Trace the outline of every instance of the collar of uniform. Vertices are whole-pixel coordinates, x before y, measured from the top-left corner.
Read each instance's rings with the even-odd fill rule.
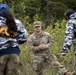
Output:
[[[36,35],[38,34],[34,33],[35,36],[43,36],[44,34],[44,32],[42,30],[40,35]]]

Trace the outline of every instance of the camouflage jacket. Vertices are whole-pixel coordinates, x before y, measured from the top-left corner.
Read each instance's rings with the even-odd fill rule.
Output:
[[[43,30],[41,35],[37,35],[34,33],[29,36],[28,41],[28,45],[29,49],[33,51],[34,52],[40,52],[41,51],[39,47],[39,45],[43,43],[43,44],[47,45],[47,49],[46,49],[42,51],[48,50],[49,50],[49,49],[53,44],[53,40],[50,34],[46,32],[43,32]]]
[[[26,30],[23,26],[21,22],[17,19],[15,19],[15,20],[17,27],[17,32],[15,37],[14,38],[8,37],[4,37],[0,35],[0,50],[3,49],[5,49],[9,47],[17,47],[18,45],[23,43],[27,40],[27,36],[28,34]],[[0,27],[4,26],[6,22],[6,19],[2,17],[0,17]]]
[[[75,28],[74,30],[74,25],[76,25],[76,13],[75,13],[71,15],[70,18],[66,24],[66,25],[65,38],[62,51],[61,50],[61,54],[65,55],[69,52],[68,51],[70,48],[73,42],[74,44],[76,42],[76,38],[74,38],[74,32]],[[76,53],[76,49],[74,52]]]

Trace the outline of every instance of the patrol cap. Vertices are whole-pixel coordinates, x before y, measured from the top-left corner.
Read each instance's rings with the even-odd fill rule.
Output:
[[[0,12],[2,9],[3,8],[7,9],[5,10],[10,10],[9,6],[6,4],[0,4]]]
[[[34,25],[34,27],[39,26],[41,26],[42,23],[39,21],[37,21],[33,23]]]

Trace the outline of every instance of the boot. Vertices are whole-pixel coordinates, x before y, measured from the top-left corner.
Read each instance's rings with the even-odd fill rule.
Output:
[[[76,75],[76,72],[74,71],[72,72],[67,72],[63,75]]]

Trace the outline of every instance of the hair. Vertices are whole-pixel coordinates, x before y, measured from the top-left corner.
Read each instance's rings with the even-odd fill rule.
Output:
[[[75,11],[71,9],[68,9],[65,14],[66,19],[70,19],[70,15],[74,13],[75,13]]]
[[[5,16],[6,20],[6,24],[8,28],[8,32],[10,35],[14,35],[13,32],[16,33],[17,31],[17,27],[13,16],[10,11],[9,11],[4,8],[2,8],[2,11]]]

